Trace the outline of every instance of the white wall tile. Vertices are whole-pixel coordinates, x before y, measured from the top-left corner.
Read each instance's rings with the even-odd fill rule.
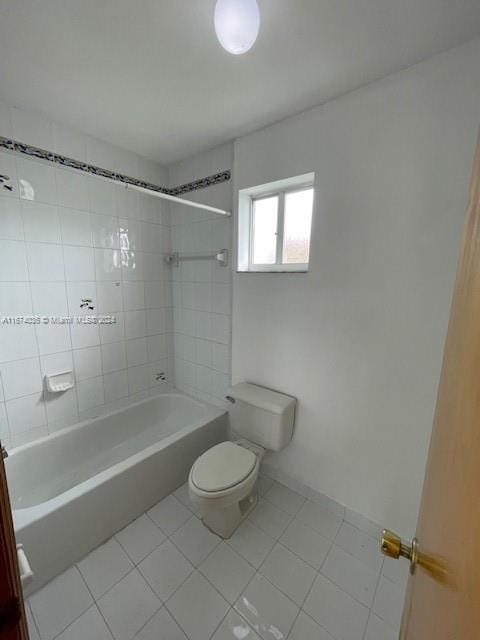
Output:
[[[37,338],[38,346],[40,355],[62,352],[71,348],[71,339],[69,326],[64,324],[57,324],[50,322],[47,324],[40,324],[35,326],[35,331]]]
[[[160,213],[162,206],[162,202],[157,197],[146,194],[139,194],[139,219],[143,221],[148,222],[159,223],[161,218]]]
[[[56,174],[57,196],[57,201],[60,206],[68,207],[86,211],[89,211],[88,182],[88,177],[71,170],[56,169]]]
[[[129,393],[133,394],[146,389],[149,387],[149,369],[148,365],[139,365],[141,366],[129,367],[128,370],[128,377]]]
[[[101,348],[104,374],[120,370],[125,369],[127,365],[126,356],[125,341],[108,344],[104,344]]]
[[[212,371],[212,395],[218,399],[224,400],[228,393],[228,389],[230,385],[231,379],[230,373],[223,373],[215,371]]]
[[[101,281],[121,281],[121,263],[120,252],[119,250],[105,249],[95,249],[96,280]]]
[[[75,378],[77,382],[90,378],[102,375],[102,360],[100,347],[91,347],[86,349],[74,350],[73,354]]]
[[[27,264],[25,246],[23,242],[19,242],[8,240],[0,240],[0,281],[28,281]]]
[[[67,282],[66,287],[69,312],[71,316],[90,315],[94,312],[85,306],[83,308],[84,301],[91,300],[94,306],[96,307],[97,301],[97,294],[96,283],[92,281],[80,281],[78,282]]]
[[[155,309],[151,310],[146,310],[146,329],[147,335],[153,335],[161,333],[165,333],[167,329],[166,320],[166,313],[164,309]]]
[[[40,393],[24,396],[23,397],[8,401],[6,403],[10,432],[13,435],[45,425],[47,421],[44,402]]]
[[[26,160],[22,158],[17,160],[17,171],[20,197],[26,200],[56,205],[57,201],[55,173],[55,168],[38,161]]]
[[[91,177],[88,180],[90,210],[97,213],[104,214],[108,216],[115,215],[115,204],[114,187],[111,183],[105,182],[97,178]]]
[[[105,282],[97,282],[97,310],[101,313],[120,311],[123,309],[123,288],[120,282],[105,281]]]
[[[0,283],[0,316],[15,315],[27,315],[32,313],[32,304],[30,292],[30,287],[28,283],[6,282],[8,283]]]
[[[167,279],[166,273],[169,268],[165,263],[164,259],[161,255],[153,254],[144,254],[144,279],[150,281],[156,281],[160,280]]]
[[[157,200],[65,168],[55,168],[46,162],[0,152],[0,171],[10,176],[14,191],[0,194],[0,313],[13,315],[74,316],[74,324],[18,324],[0,325],[0,373],[4,372],[6,390],[15,429],[9,444],[18,445],[47,434],[103,410],[105,403],[126,402],[129,393],[133,402],[166,388],[167,383],[155,378],[159,371],[173,377],[173,341],[164,331],[173,331],[171,282],[171,271],[159,253],[170,245],[170,232],[160,222],[169,223],[168,211],[162,219],[162,203]],[[140,164],[134,155],[91,140],[88,145],[86,137],[62,125],[54,125],[47,135],[53,137],[48,148],[80,160],[88,158],[99,166],[136,171]],[[42,391],[44,374],[75,369],[77,387],[65,394],[55,395]],[[98,314],[114,314],[118,322],[111,325],[77,324],[75,317]],[[42,118],[18,115],[16,125],[33,136],[45,134],[39,128]],[[9,118],[9,110],[0,106],[0,129]],[[124,308],[127,312],[128,356],[127,360]],[[93,310],[81,306],[83,299],[92,299]],[[6,431],[7,407],[3,407],[2,430]],[[29,407],[30,413],[20,420],[22,406]],[[147,342],[147,308],[151,311],[148,324],[150,335]],[[144,254],[144,237],[151,252]],[[33,400],[37,395],[41,404],[36,409]],[[123,251],[119,251],[121,226]],[[144,280],[148,276],[147,296]]]
[[[168,345],[167,341],[168,339],[166,334],[158,334],[160,335],[151,336],[147,337],[147,350],[148,360],[151,362],[162,359],[168,355]]]
[[[15,154],[1,151],[0,154],[0,166],[2,175],[8,176],[9,180],[8,186],[12,189],[11,190],[2,188],[1,193],[2,196],[12,198],[19,198],[19,188],[18,177]]]
[[[137,281],[145,278],[145,274],[144,267],[146,254],[136,251],[129,251],[121,250],[121,263],[123,279],[127,281]]]
[[[12,434],[11,439],[11,447],[19,447],[26,444],[44,437],[48,435],[48,428],[46,424],[43,426],[23,431],[17,434]]]
[[[63,243],[68,244],[86,246],[93,246],[90,216],[88,212],[77,209],[60,207],[59,214],[61,226],[61,230]]]
[[[66,391],[58,394],[47,393],[44,398],[49,426],[53,422],[59,428],[64,425],[64,421],[73,418],[73,423],[78,415],[77,399],[75,389],[70,389]]]
[[[65,277],[63,254],[61,245],[55,245],[44,243],[26,243],[27,250],[28,266],[31,281],[35,282],[42,281],[63,281]]]
[[[212,370],[206,367],[200,365],[196,365],[196,388],[203,393],[210,395],[212,395]]]
[[[96,346],[100,344],[100,335],[98,326],[94,324],[79,324],[75,320],[71,326],[70,329],[72,344],[73,349],[81,349]]]
[[[28,358],[39,354],[34,325],[21,324],[19,325],[0,325],[0,362],[8,362],[20,359]]]
[[[129,311],[145,309],[145,290],[144,281],[138,282],[123,282],[123,290],[124,310]]]
[[[0,239],[13,240],[24,240],[22,217],[20,211],[20,206],[18,200],[12,198],[0,196],[0,218],[1,222],[0,227]]]
[[[231,286],[227,284],[223,284],[215,283],[212,287],[212,311],[219,314],[230,315],[231,313]]]
[[[22,215],[25,238],[28,242],[51,242],[60,244],[62,239],[60,231],[60,223],[57,208],[51,205],[34,202],[24,201],[22,204]]]
[[[95,247],[109,249],[120,249],[119,230],[119,222],[117,217],[91,213],[91,223],[93,238],[93,243]]]
[[[230,369],[230,351],[228,346],[224,344],[213,343],[212,348],[212,365],[214,369],[220,372],[225,373],[229,373]]]
[[[196,357],[195,362],[206,367],[212,368],[213,350],[212,352],[213,342],[201,339],[198,339],[195,341],[196,345]]]
[[[127,372],[124,370],[110,373],[104,375],[104,380],[105,402],[111,402],[120,398],[122,398],[128,395],[128,387]]]
[[[139,338],[135,339],[126,341],[126,352],[127,362],[129,367],[135,366],[147,363],[148,359],[147,350],[147,338]]]
[[[202,282],[204,283],[198,283],[194,285],[194,308],[200,311],[212,312],[212,287],[211,283]]]
[[[130,219],[125,219],[123,218],[119,220],[119,226],[120,248],[124,250],[137,251],[144,249],[143,245],[142,226],[143,223]]]
[[[69,351],[41,356],[40,361],[42,376],[49,374],[55,374],[67,371],[73,371],[73,353],[69,349]]]
[[[138,219],[139,209],[139,193],[124,186],[115,187],[115,194],[116,212],[119,217],[134,220]]]
[[[67,281],[91,281],[95,280],[95,273],[94,250],[88,247],[68,246],[64,246],[65,277]]]
[[[121,340],[125,340],[125,336],[124,315],[122,312],[115,312],[114,314],[115,322],[110,324],[104,324],[100,325],[100,340],[102,344],[106,344],[110,342],[117,342]]]
[[[160,392],[164,388],[165,388],[170,381],[170,375],[168,363],[168,359],[165,358],[160,360],[149,364],[149,387],[157,389]]]
[[[218,314],[214,314],[212,318],[212,339],[217,342],[224,344],[229,344],[231,340],[231,318],[228,316]]]
[[[29,358],[31,359],[20,360],[13,362],[3,364],[1,368],[5,400],[7,400],[42,391],[42,379],[40,369],[40,363],[38,358]]]
[[[146,333],[146,320],[145,311],[141,310],[142,311],[133,311],[125,312],[124,316],[125,320],[125,334],[127,340],[141,337],[145,337]]]
[[[67,298],[65,284],[62,282],[33,282],[30,286],[31,296],[33,304],[33,312],[38,315],[46,316],[53,315],[62,315],[66,316],[68,312]]]
[[[203,339],[207,340],[211,340],[213,337],[213,317],[211,313],[201,311],[197,311],[195,315],[195,326],[196,336]]]
[[[85,411],[91,408],[104,404],[105,400],[104,394],[103,377],[95,377],[97,378],[92,378],[82,381],[77,384],[77,389],[78,407],[79,411]]]
[[[10,440],[10,433],[8,423],[6,408],[5,402],[0,402],[0,438],[4,444],[7,439]]]

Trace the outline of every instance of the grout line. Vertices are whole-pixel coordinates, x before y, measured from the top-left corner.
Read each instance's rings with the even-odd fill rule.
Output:
[[[32,609],[27,599],[25,602],[24,600],[24,607],[28,609],[30,613],[30,617],[34,626],[36,632],[39,639],[41,638],[40,632],[36,621],[34,617]],[[28,629],[28,618],[27,620],[27,631]]]
[[[363,636],[362,635],[362,640],[365,640],[366,635],[370,619],[372,615],[376,615],[373,608],[374,606],[376,596],[382,576],[384,562],[384,558],[382,562],[382,563],[377,580],[372,600],[372,604],[369,613]]]
[[[96,601],[87,584],[86,583],[84,578],[76,563],[72,566],[67,570],[74,568],[80,576],[84,584],[92,599],[92,603],[91,603],[77,616],[72,621],[57,634],[51,639],[54,640],[60,636],[63,633],[83,615],[87,611],[93,606],[96,606]],[[39,634],[41,639],[42,636]]]
[[[153,524],[165,535],[165,539],[144,557],[137,562],[132,561],[125,548],[116,537],[117,533],[112,536],[120,546],[124,552],[131,561],[133,565],[132,569],[106,591],[99,599],[103,598],[109,591],[128,575],[136,569],[140,574],[149,587],[161,604],[161,606],[145,623],[137,633],[138,634],[149,621],[165,606],[168,612],[181,629],[182,627],[178,620],[173,616],[168,608],[167,604],[170,600],[193,574],[196,572],[206,580],[209,584],[222,598],[228,605],[228,609],[226,613],[222,618],[210,637],[211,639],[222,623],[232,610],[241,615],[250,626],[250,622],[235,607],[235,602],[233,605],[226,600],[214,584],[202,572],[199,568],[205,561],[209,557],[214,553],[223,542],[227,545],[234,554],[251,566],[255,570],[252,577],[243,588],[239,597],[257,577],[263,579],[271,585],[286,597],[299,609],[293,621],[289,631],[289,636],[301,612],[311,618],[307,612],[303,608],[306,601],[317,580],[319,575],[333,584],[336,584],[321,572],[339,534],[341,526],[345,520],[343,519],[339,526],[337,532],[331,541],[329,548],[319,569],[315,569],[315,577],[305,597],[300,605],[295,602],[280,588],[268,579],[261,571],[261,569],[268,557],[277,544],[285,548],[286,548],[280,540],[283,534],[283,532],[277,539],[263,531],[260,527],[256,526],[253,522],[248,522],[252,527],[260,531],[274,542],[274,543],[258,568],[253,565],[229,544],[228,540],[223,540],[219,538],[218,542],[206,556],[198,563],[194,564],[182,551],[171,538],[189,522],[190,522],[195,518],[199,519],[197,515],[186,505],[176,497],[175,490],[163,499],[171,497],[183,507],[187,509],[191,514],[189,518],[172,532],[169,536],[165,532],[149,515],[147,511],[140,515],[139,517],[146,515]],[[165,602],[160,599],[154,590],[138,568],[139,564],[144,561],[147,557],[167,541],[167,540],[185,557],[193,568],[191,572],[188,575],[168,598]],[[362,603],[359,603],[369,610],[367,621],[363,636],[364,639],[369,619],[373,613],[373,604],[369,607]],[[375,593],[374,598],[382,575],[382,569],[381,567],[377,579]],[[292,554],[313,569],[313,567],[294,552],[288,549]],[[289,526],[294,519],[298,519],[298,513],[292,517],[290,513],[291,518],[287,526]],[[98,600],[95,599],[87,585],[86,585],[89,592],[92,596],[94,602],[98,609]],[[86,581],[79,569],[78,563],[74,565],[80,574],[84,582]],[[328,632],[329,631],[315,620],[313,621]],[[338,585],[334,585],[343,592],[347,593]],[[358,602],[355,598],[349,594],[346,594]],[[316,531],[304,523],[303,524],[314,531]],[[73,621],[67,626],[69,626],[74,623],[77,618]],[[285,513],[282,509],[274,505],[277,508]],[[131,522],[134,522],[138,519],[136,518]],[[348,555],[355,557],[352,553]],[[361,533],[365,533],[360,530],[357,530]],[[177,488],[180,489],[183,485]]]

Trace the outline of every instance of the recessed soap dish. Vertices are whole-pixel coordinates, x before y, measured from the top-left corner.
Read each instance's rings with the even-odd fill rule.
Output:
[[[74,387],[74,380],[73,371],[68,371],[55,374],[49,374],[45,375],[46,386],[48,391],[52,393],[56,393],[63,392],[69,389]]]

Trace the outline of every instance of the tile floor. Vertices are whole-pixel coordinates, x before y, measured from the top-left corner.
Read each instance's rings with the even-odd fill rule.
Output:
[[[186,484],[176,491],[32,596],[26,604],[31,640],[283,640],[395,640],[398,636],[408,564],[383,559],[379,552],[378,541],[346,521],[338,509],[330,510],[271,480],[264,478],[259,483],[261,498],[256,509],[227,542],[223,541],[204,527],[189,502]]]

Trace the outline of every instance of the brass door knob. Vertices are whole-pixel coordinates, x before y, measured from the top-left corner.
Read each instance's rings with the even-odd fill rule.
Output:
[[[413,539],[411,544],[409,545],[404,544],[399,536],[389,530],[384,529],[382,533],[381,548],[382,553],[388,557],[395,559],[403,557],[410,561],[410,571],[412,575],[415,571],[415,569],[418,559],[418,543],[416,538]]]
[[[441,557],[433,555],[428,555],[420,552],[417,538],[413,539],[410,545],[404,543],[399,536],[392,532],[386,529],[382,531],[381,548],[382,553],[388,557],[396,559],[403,557],[410,561],[410,574],[414,574],[417,566],[420,566],[438,582],[454,588],[455,584],[453,574],[448,568],[447,562]]]

